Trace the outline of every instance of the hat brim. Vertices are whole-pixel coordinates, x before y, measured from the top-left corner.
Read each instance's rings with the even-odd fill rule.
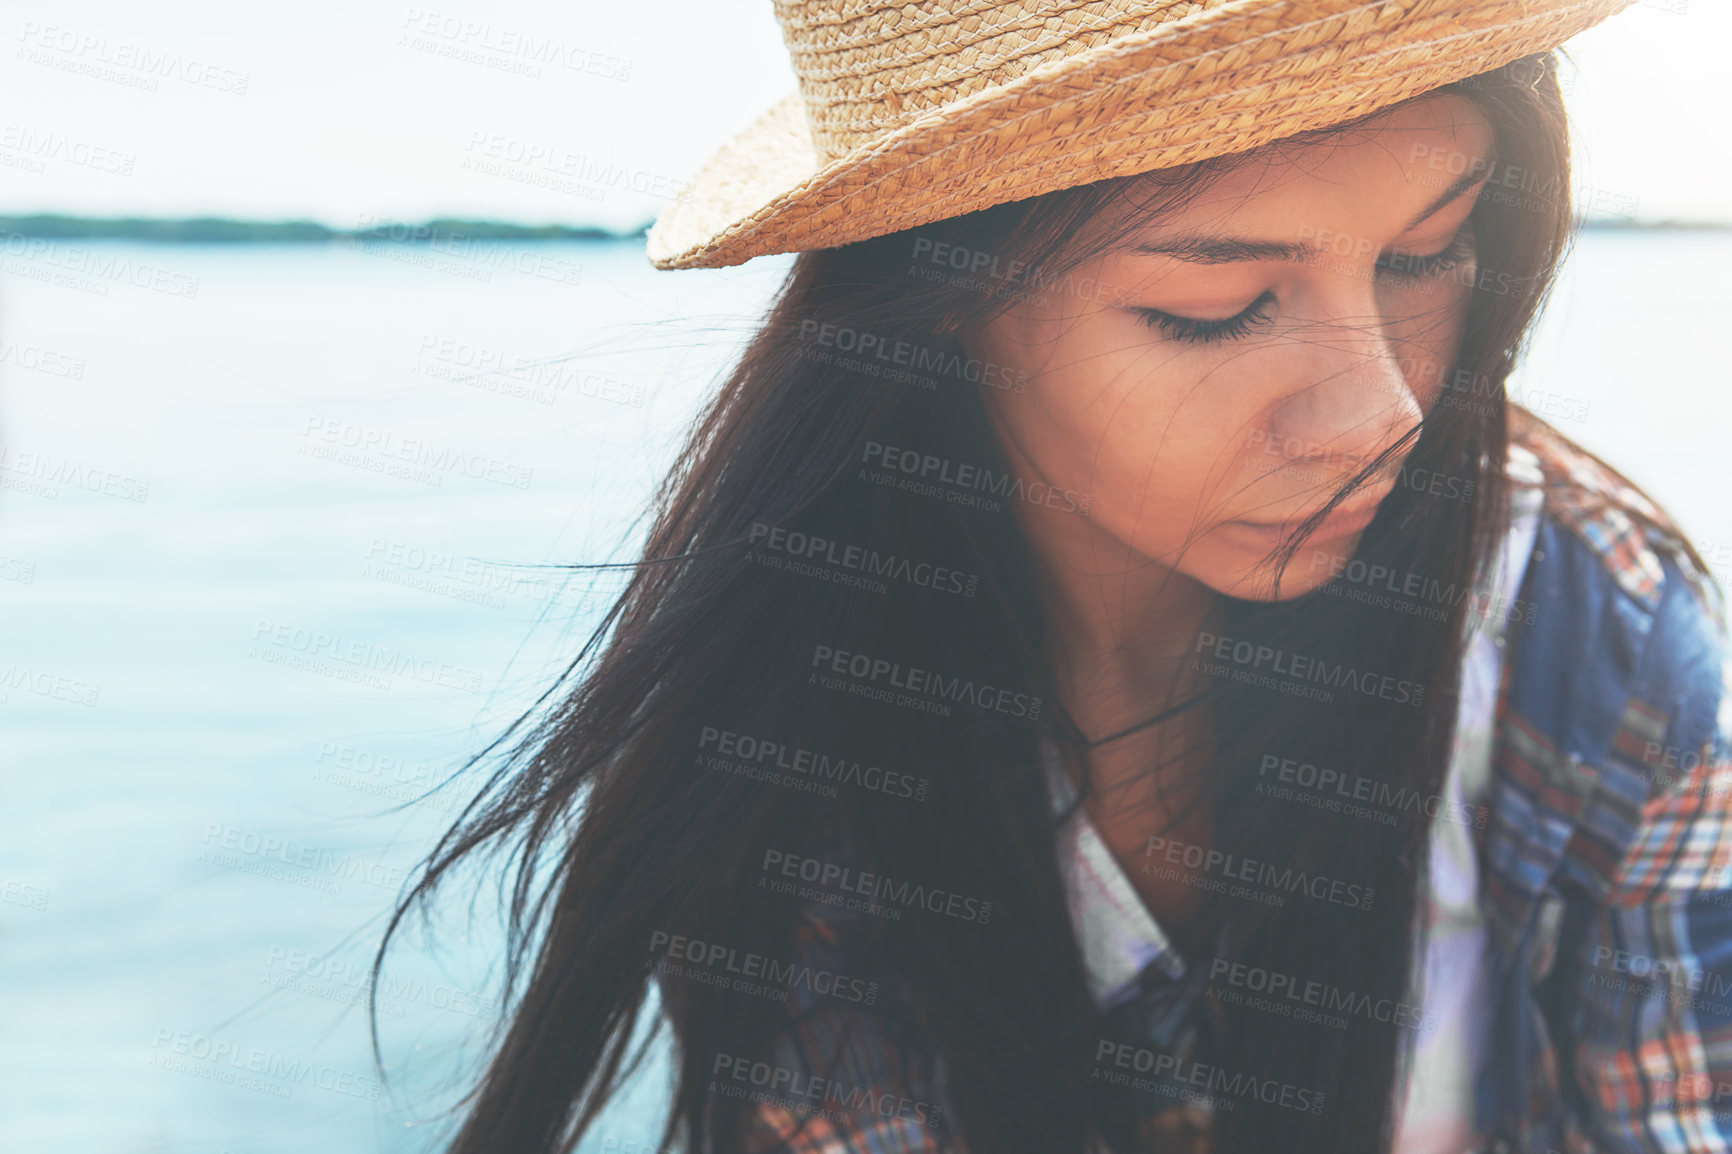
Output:
[[[647,234],[647,256],[658,269],[725,267],[765,254],[833,247],[1061,189],[1241,152],[1302,132],[1341,124],[1438,87],[1552,48],[1635,1],[1587,0],[1556,4],[1519,0],[1235,0],[1046,64],[948,104],[826,164],[814,146],[798,92],[786,97],[724,146],[704,165]]]

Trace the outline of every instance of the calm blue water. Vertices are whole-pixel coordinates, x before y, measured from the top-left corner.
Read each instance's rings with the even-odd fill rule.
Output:
[[[601,608],[606,582],[564,585],[542,565],[615,556],[686,422],[786,266],[780,257],[740,271],[655,273],[633,245],[555,245],[467,250],[64,246],[33,253],[17,242],[0,254],[0,767],[7,817],[0,869],[0,1150],[88,1154],[430,1151],[488,1027],[494,933],[488,904],[448,912],[437,953],[401,950],[379,992],[388,1083],[375,1081],[361,1006],[371,945],[397,886],[448,818],[453,793],[395,811],[489,739],[561,668]],[[1732,571],[1729,373],[1722,343],[1732,236],[1591,233],[1583,239],[1518,385],[1670,506],[1725,575]],[[658,1066],[585,1148],[629,1149],[659,1121]]]

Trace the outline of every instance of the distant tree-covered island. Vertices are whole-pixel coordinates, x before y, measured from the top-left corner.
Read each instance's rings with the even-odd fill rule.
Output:
[[[1720,221],[1705,221],[1681,219],[1640,219],[1621,216],[1584,218],[1580,223],[1583,228],[1596,230],[1685,231],[1721,231],[1732,230],[1732,222]]]
[[[649,222],[622,232],[591,225],[527,224],[500,221],[438,218],[419,223],[385,221],[347,230],[312,221],[256,221],[221,217],[163,218],[122,217],[102,218],[56,214],[0,215],[0,235],[67,240],[109,239],[159,243],[215,244],[268,243],[324,243],[340,241],[389,241],[416,243],[456,237],[518,241],[640,241],[649,228]],[[1730,229],[1732,223],[1660,219],[1641,220],[1623,215],[1582,218],[1581,227],[1593,230],[1685,231]]]
[[[421,242],[451,236],[522,241],[601,241],[639,239],[647,232],[648,223],[629,231],[613,231],[596,226],[534,225],[497,221],[439,218],[419,223],[387,222],[350,229],[335,228],[315,221],[258,221],[216,217],[200,217],[176,219],[127,217],[101,218],[52,214],[0,216],[0,234],[56,239],[119,239],[163,243],[229,244],[234,243],[318,243],[342,240]]]

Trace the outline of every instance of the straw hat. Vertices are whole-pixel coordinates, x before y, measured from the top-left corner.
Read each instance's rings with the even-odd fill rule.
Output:
[[[799,87],[716,153],[648,232],[647,256],[659,268],[721,267],[764,254],[836,246],[1068,187],[1243,151],[1304,131],[1342,123],[1434,88],[1553,47],[1634,2],[1621,0],[774,0]]]

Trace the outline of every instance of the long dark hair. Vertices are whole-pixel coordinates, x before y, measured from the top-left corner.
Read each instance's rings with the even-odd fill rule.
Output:
[[[557,684],[481,757],[504,753],[480,792],[424,863],[381,941],[375,973],[402,918],[477,850],[510,847],[506,1017],[451,1147],[452,1154],[543,1154],[572,1148],[643,1053],[630,1045],[658,963],[675,935],[773,959],[791,958],[799,904],[763,885],[765,860],[824,860],[991,903],[991,917],[860,918],[858,958],[887,995],[862,1007],[944,1064],[947,1131],[977,1152],[1080,1153],[1109,1116],[1090,1080],[1105,1027],[1088,992],[1058,869],[1041,742],[1077,758],[1089,744],[1059,704],[1034,557],[1006,498],[961,499],[861,469],[888,444],[992,478],[1012,473],[990,425],[984,391],[1018,382],[968,357],[961,337],[1028,291],[1098,291],[1066,280],[1077,231],[1129,185],[1109,180],[796,259],[765,322],[700,420],[656,498],[652,533],[622,595]],[[1340,768],[1416,797],[1437,796],[1447,767],[1470,598],[1438,598],[1439,613],[1396,613],[1365,602],[1340,583],[1278,603],[1218,599],[1208,633],[1410,687],[1401,698],[1339,690],[1327,701],[1220,676],[1186,706],[1207,708],[1212,849],[1375,890],[1375,901],[1252,903],[1214,896],[1197,922],[1219,956],[1382,1000],[1405,997],[1429,821],[1408,812],[1391,825],[1256,796],[1266,757]],[[1472,213],[1481,269],[1450,380],[1472,403],[1439,404],[1378,470],[1453,479],[1453,492],[1402,483],[1361,538],[1356,559],[1443,589],[1469,589],[1506,529],[1504,385],[1570,236],[1566,134],[1554,59],[1545,54],[1448,87],[1478,104],[1494,127],[1499,171],[1520,172],[1521,196],[1482,196]],[[1332,1152],[1389,1148],[1398,1057],[1413,1031],[1371,1015],[1331,1030],[1219,999],[1212,1063],[1322,1094],[1315,1114],[1247,1095],[1217,1117],[1217,1149]],[[718,1054],[758,1059],[791,1024],[785,1003],[692,981],[662,981],[660,1005],[677,1041],[678,1081],[662,1148],[737,1150],[751,1106],[709,1089]],[[798,788],[706,762],[722,733],[892,772],[914,788]],[[1230,157],[1137,179],[1149,214],[1203,193]],[[813,560],[814,541],[896,560],[875,584]],[[971,692],[923,696],[911,677]]]

